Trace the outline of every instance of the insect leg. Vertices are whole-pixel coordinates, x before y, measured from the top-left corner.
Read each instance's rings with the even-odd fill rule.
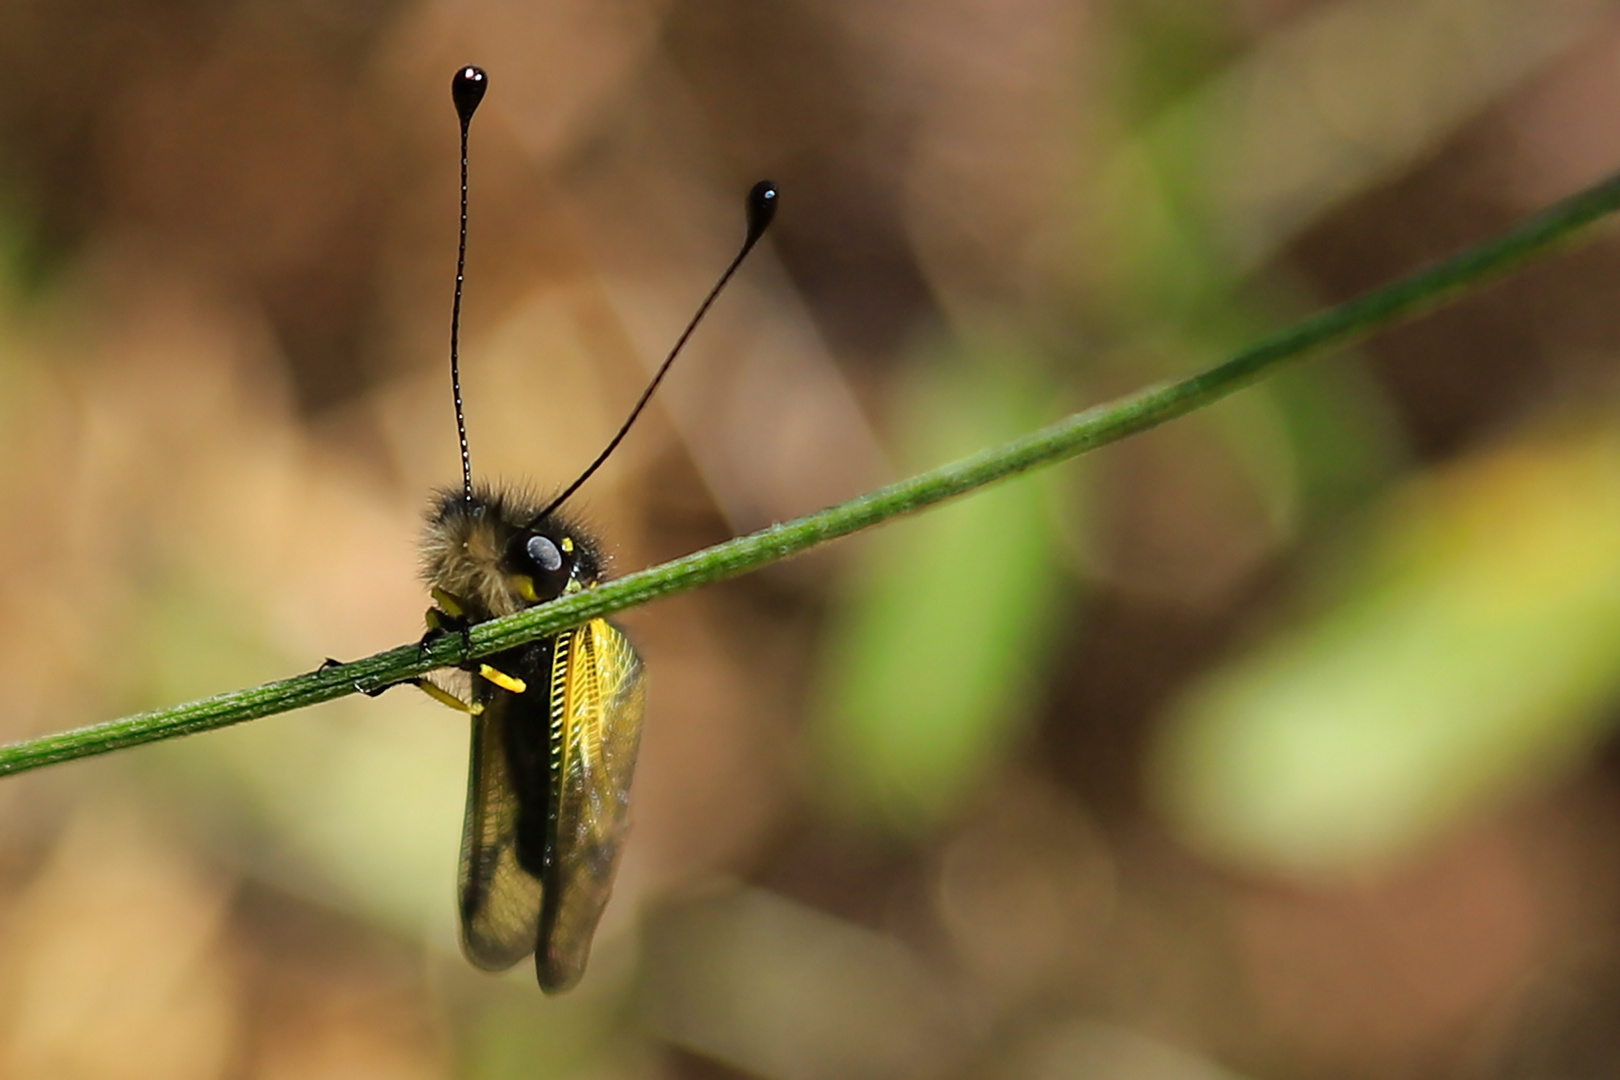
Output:
[[[503,689],[515,694],[520,694],[526,692],[527,686],[522,679],[509,675],[493,667],[487,663],[479,664],[478,673],[482,678]]]
[[[376,697],[397,686],[408,685],[414,686],[439,703],[461,712],[478,716],[483,710],[483,706],[475,702],[465,702],[453,693],[423,677],[413,677],[387,683],[380,686],[368,687],[356,680],[350,683],[356,691],[369,697]],[[343,662],[329,657],[321,664],[319,670],[342,666]]]
[[[425,678],[407,680],[428,696],[439,703],[461,712],[476,716],[483,712],[483,705],[476,702],[467,702],[448,690]]]
[[[395,686],[402,683],[394,682],[377,687],[367,687],[357,680],[353,680],[351,684],[355,690],[369,697],[376,697]],[[325,670],[330,668],[343,666],[344,662],[327,656],[317,670]]]
[[[437,607],[429,608],[423,616],[427,629],[418,644],[423,651],[447,633],[454,632],[460,634],[464,661],[466,653],[471,650],[470,623],[464,614],[464,608],[454,596],[436,587],[432,592]]]

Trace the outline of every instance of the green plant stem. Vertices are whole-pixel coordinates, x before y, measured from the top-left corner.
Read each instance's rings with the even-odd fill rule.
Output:
[[[825,542],[1030,470],[1084,453],[1211,404],[1295,359],[1359,340],[1375,330],[1400,323],[1483,286],[1569,242],[1620,207],[1619,174],[1446,261],[1298,323],[1193,376],[1154,386],[1073,415],[1031,434],[788,523],[776,525],[545,605],[472,627],[465,643],[458,634],[445,637],[428,646],[406,645],[356,661],[255,687],[0,747],[0,776],[242,722],[342,697],[361,688],[382,687],[538,639],[590,619],[755,570]]]

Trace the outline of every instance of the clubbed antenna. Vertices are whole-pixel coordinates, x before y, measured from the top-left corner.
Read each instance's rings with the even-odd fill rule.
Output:
[[[472,476],[462,393],[459,374],[459,331],[467,242],[468,202],[468,144],[471,119],[487,90],[488,82],[485,71],[469,64],[458,70],[452,79],[452,97],[460,122],[461,155],[460,220],[458,252],[450,340],[450,369],[464,483],[464,498],[470,505],[473,500]]]
[[[705,298],[667,356],[659,367],[618,431],[592,463],[560,494],[529,522],[531,526],[552,512],[576,492],[599,468],[617,448],[642,412],[672,364],[719,295],[772,222],[778,201],[778,190],[773,182],[761,180],[751,188],[746,201],[747,232],[741,248]]]

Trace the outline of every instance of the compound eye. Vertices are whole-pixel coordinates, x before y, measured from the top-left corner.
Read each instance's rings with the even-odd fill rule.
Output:
[[[530,536],[526,544],[526,552],[528,556],[539,569],[547,573],[554,573],[561,569],[563,564],[563,556],[556,544],[543,535]]]

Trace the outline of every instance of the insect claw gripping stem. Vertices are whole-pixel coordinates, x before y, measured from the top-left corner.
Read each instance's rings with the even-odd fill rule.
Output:
[[[446,634],[444,630],[437,628],[431,628],[424,633],[417,643],[418,651],[421,656],[425,658],[432,645]]]
[[[461,638],[461,654],[457,665],[464,668],[468,665],[472,644],[470,632],[471,624],[465,614],[465,609],[461,601],[438,587],[432,590],[435,606],[427,609],[424,618],[428,628],[419,642],[419,649],[425,654],[429,647],[447,633],[456,632]]]
[[[438,626],[430,627],[417,642],[419,651],[424,657],[433,645],[448,634],[454,633],[460,638],[461,653],[456,666],[464,668],[470,663],[470,654],[472,649],[471,632],[471,625],[463,620],[458,620],[458,625],[451,627]]]
[[[376,697],[397,685],[401,685],[400,682],[389,683],[380,687],[367,688],[358,680],[352,680],[351,685],[357,692],[369,697]],[[326,670],[330,668],[344,666],[344,662],[327,656],[323,661],[318,670]]]

